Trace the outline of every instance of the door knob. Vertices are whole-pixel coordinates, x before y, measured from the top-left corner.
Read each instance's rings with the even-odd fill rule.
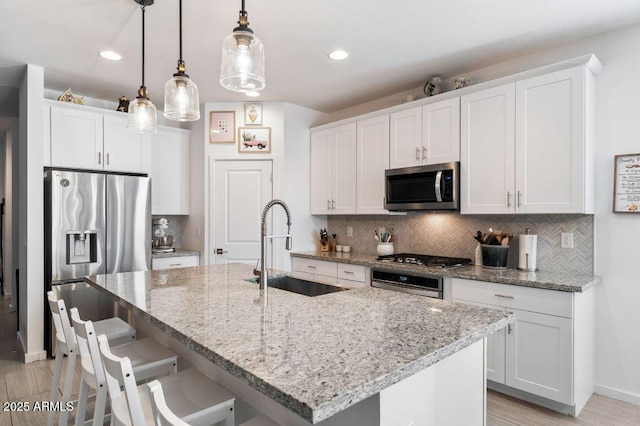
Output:
[[[221,255],[225,253],[227,253],[229,252],[220,248],[217,248],[216,250],[216,254],[219,255]]]

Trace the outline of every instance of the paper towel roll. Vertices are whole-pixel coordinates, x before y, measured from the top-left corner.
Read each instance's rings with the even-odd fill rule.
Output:
[[[537,235],[526,234],[528,235],[519,235],[519,269],[527,271],[533,271],[537,270]]]

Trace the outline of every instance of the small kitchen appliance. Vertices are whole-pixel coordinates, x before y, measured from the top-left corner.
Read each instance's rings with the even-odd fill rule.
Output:
[[[160,253],[173,252],[175,249],[172,247],[173,243],[173,236],[168,233],[169,223],[168,219],[164,218],[157,218],[152,221],[153,226],[153,230],[152,251],[155,253]]]
[[[455,162],[385,170],[385,208],[391,211],[434,210],[459,210],[459,176],[460,162]],[[417,160],[421,159],[418,151],[416,151]]]

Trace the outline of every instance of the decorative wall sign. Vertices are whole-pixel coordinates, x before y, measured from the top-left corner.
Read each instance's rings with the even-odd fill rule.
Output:
[[[210,114],[210,143],[235,143],[235,111],[212,111]]]
[[[614,159],[614,186],[613,209],[613,213],[640,213],[640,153],[638,154],[616,155]]]
[[[244,125],[262,125],[262,103],[249,103],[244,105],[245,116],[244,121]]]
[[[261,153],[267,153],[271,152],[271,134],[270,136],[271,128],[269,127],[240,127],[238,130],[238,151],[241,153],[248,153],[252,152]]]

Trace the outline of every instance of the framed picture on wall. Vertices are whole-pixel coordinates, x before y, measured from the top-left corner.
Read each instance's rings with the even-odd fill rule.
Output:
[[[613,213],[640,213],[640,153],[636,154],[616,155],[614,158],[614,186]]]
[[[244,123],[246,125],[262,125],[262,103],[248,103],[244,105],[244,116],[245,114]]]
[[[267,153],[271,152],[271,127],[240,127],[238,130],[238,151],[241,153]]]
[[[210,143],[235,143],[235,111],[212,111],[210,114]]]

